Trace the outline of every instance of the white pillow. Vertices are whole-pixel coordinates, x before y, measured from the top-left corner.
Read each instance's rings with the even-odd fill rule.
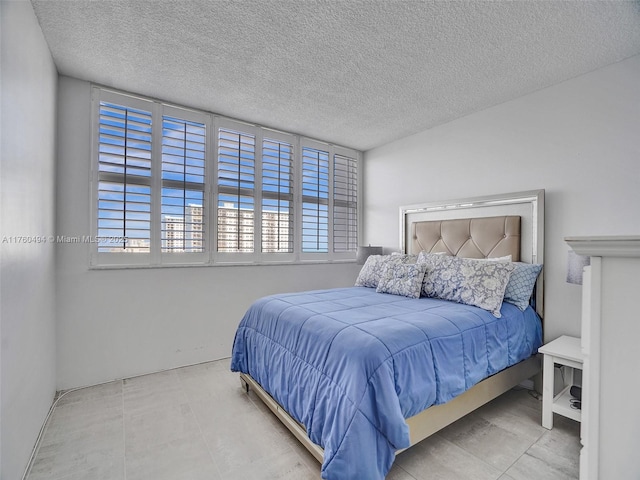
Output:
[[[491,262],[492,261],[494,262],[507,263],[512,261],[512,255],[506,255],[508,256],[497,257],[479,258],[475,258],[471,260],[482,261],[487,261]]]

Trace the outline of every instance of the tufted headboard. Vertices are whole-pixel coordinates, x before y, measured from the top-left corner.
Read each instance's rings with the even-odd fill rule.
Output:
[[[512,255],[512,260],[530,263],[544,263],[544,189],[506,194],[426,203],[400,207],[400,251],[406,253],[416,253],[422,250],[437,252],[445,251],[453,255],[474,258],[488,258]],[[536,310],[543,317],[543,271],[536,282]]]
[[[444,252],[450,255],[472,258],[491,258],[511,255],[513,261],[520,261],[520,216],[497,216],[495,217],[487,217],[411,222],[410,233],[409,253],[418,253],[422,251],[433,252]]]

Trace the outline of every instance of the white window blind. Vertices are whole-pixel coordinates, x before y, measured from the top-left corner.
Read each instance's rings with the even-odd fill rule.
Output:
[[[334,158],[333,181],[333,238],[334,252],[356,252],[358,244],[358,227],[357,220],[358,206],[357,159],[335,153]]]
[[[329,244],[329,153],[322,150],[303,146],[302,154],[302,253],[328,253]]]
[[[358,239],[358,152],[284,132],[269,129],[95,86],[93,90],[92,168],[92,235],[99,239],[91,245],[91,265],[101,267],[255,263],[259,264],[354,260]]]
[[[164,115],[162,123],[162,181],[161,204],[162,217],[161,228],[162,252],[180,252],[195,253],[204,251],[206,236],[205,220],[207,211],[205,203],[205,180],[206,128],[204,124]]]
[[[291,253],[295,250],[293,240],[294,236],[293,224],[294,220],[293,201],[293,146],[288,143],[276,140],[264,139],[262,150],[262,223],[261,227],[262,241],[262,253]]]
[[[97,233],[100,238],[97,247],[99,252],[116,252],[149,253],[151,245],[151,184],[152,116],[150,112],[109,103],[101,102],[99,106],[98,167],[98,218]]]
[[[255,158],[256,136],[220,127],[218,138],[218,217],[217,222],[218,234],[217,238],[218,252],[232,253],[237,252],[249,253],[254,251],[255,187]]]

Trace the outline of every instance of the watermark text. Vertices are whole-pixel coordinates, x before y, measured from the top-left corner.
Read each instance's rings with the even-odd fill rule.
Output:
[[[121,236],[94,236],[88,235],[76,236],[54,235],[11,235],[7,236],[3,236],[1,240],[1,244],[43,244],[47,243],[62,244],[85,244],[89,243],[106,244],[122,244],[127,242],[127,237]]]

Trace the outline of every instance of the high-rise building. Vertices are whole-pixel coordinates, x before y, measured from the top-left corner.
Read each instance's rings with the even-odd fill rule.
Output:
[[[254,209],[239,208],[235,207],[233,203],[226,203],[218,207],[218,229],[217,236],[219,252],[254,252]]]
[[[163,224],[162,233],[163,235],[162,250],[171,252],[174,251],[184,251],[185,249],[184,241],[185,241],[183,217],[167,215],[163,217]]]
[[[253,209],[237,208],[231,203],[225,203],[218,207],[217,230],[217,244],[219,252],[253,252],[255,248],[254,241],[254,220],[255,214]],[[167,252],[202,252],[204,248],[203,235],[203,209],[201,205],[188,205],[185,216],[167,215],[163,217],[162,233],[162,251]],[[262,253],[293,252],[293,234],[290,223],[290,213],[282,212],[263,210],[262,215]]]
[[[116,252],[137,253],[149,253],[149,240],[145,239],[128,238],[126,241],[126,248],[115,247],[110,250]]]
[[[185,225],[186,229],[185,236],[185,251],[196,252],[202,252],[204,248],[203,239],[203,209],[201,205],[188,205],[187,214],[185,218]]]

